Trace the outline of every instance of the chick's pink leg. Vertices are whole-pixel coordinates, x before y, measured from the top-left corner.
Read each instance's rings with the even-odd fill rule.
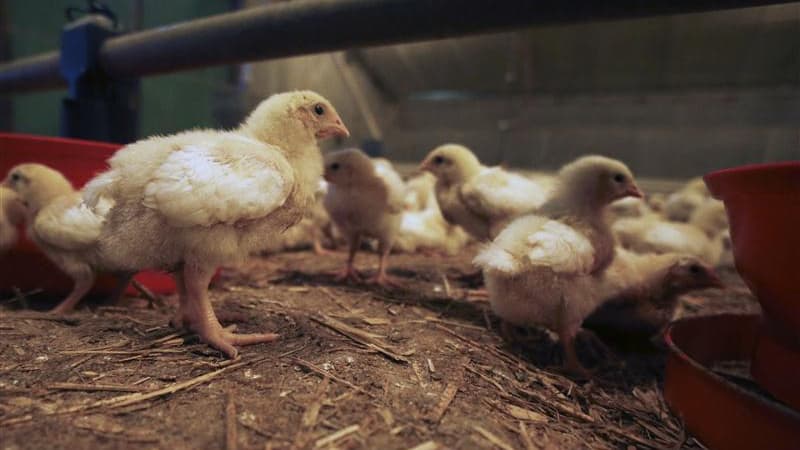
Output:
[[[570,373],[578,376],[582,378],[591,378],[591,372],[584,367],[579,361],[575,347],[575,338],[580,328],[580,325],[567,325],[569,326],[562,327],[558,334],[564,351],[565,359],[565,369]]]
[[[361,235],[354,235],[349,240],[349,250],[347,263],[344,269],[335,273],[337,281],[345,281],[347,280],[356,282],[360,282],[362,281],[361,277],[354,268],[354,264],[355,256],[361,244]]]
[[[53,314],[63,314],[71,311],[92,287],[94,280],[94,275],[90,269],[74,276],[75,283],[71,292],[62,302],[49,312]]]
[[[401,284],[387,275],[386,271],[388,258],[391,249],[391,245],[382,243],[381,241],[379,250],[380,254],[379,266],[378,271],[375,276],[368,280],[371,283],[377,284],[385,288],[394,287],[399,287]]]
[[[234,345],[248,345],[272,341],[278,338],[277,334],[270,333],[256,334],[236,334],[223,329],[214,312],[208,294],[208,286],[214,273],[214,269],[186,264],[183,270],[183,275],[186,293],[185,303],[182,307],[182,318],[186,321],[185,325],[198,334],[202,341],[221,351],[230,358],[235,358],[238,352]]]

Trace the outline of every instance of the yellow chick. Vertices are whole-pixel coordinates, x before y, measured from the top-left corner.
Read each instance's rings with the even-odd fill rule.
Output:
[[[236,334],[222,328],[214,312],[207,293],[209,282],[218,266],[237,262],[268,247],[268,240],[300,221],[312,204],[322,172],[322,159],[317,141],[335,136],[349,136],[348,131],[335,109],[325,98],[312,91],[296,91],[274,95],[261,102],[238,128],[230,131],[200,130],[149,138],[124,146],[109,160],[110,168],[84,187],[84,199],[91,208],[106,198],[114,204],[107,215],[98,247],[105,267],[119,271],[136,271],[148,268],[174,272],[179,294],[179,308],[172,322],[196,332],[203,341],[232,358],[239,353],[235,346],[272,341],[278,337],[274,333]]]
[[[511,173],[499,167],[484,167],[468,148],[457,144],[446,144],[433,149],[419,167],[434,174],[437,179],[435,187],[436,197],[443,215],[448,222],[459,225],[477,240],[486,241],[493,237],[513,218],[536,210],[547,198],[548,192],[542,185],[521,175]]]
[[[605,215],[606,207],[613,201],[629,196],[642,197],[629,169],[622,162],[599,156],[586,156],[563,167],[559,173],[557,186],[550,199],[534,214],[515,219],[489,244],[476,256],[474,263],[482,268],[492,310],[504,321],[519,326],[542,325],[557,332],[564,350],[567,370],[583,374],[587,373],[578,360],[574,348],[574,339],[583,321],[603,300],[595,284],[612,261],[614,254],[614,240]]]
[[[340,280],[347,279],[360,282],[360,277],[354,267],[355,255],[364,237],[377,239],[380,258],[378,273],[369,281],[384,286],[396,284],[386,274],[387,260],[400,226],[403,208],[403,182],[394,170],[376,164],[360,150],[348,149],[327,154],[325,158],[324,176],[329,185],[324,201],[324,205],[337,228],[345,237],[350,247],[346,267],[337,275]]]
[[[711,196],[701,176],[690,179],[684,187],[668,196],[664,205],[664,214],[666,218],[672,221],[683,222],[687,222],[696,208],[705,202]]]
[[[27,207],[28,222],[27,231],[28,235],[41,250],[63,271],[73,279],[74,285],[69,295],[50,312],[59,314],[70,311],[92,287],[95,277],[95,269],[103,264],[96,255],[98,241],[110,204],[104,201],[92,208],[87,206],[68,180],[59,172],[42,164],[28,163],[13,167],[9,172],[4,183],[14,190]],[[130,279],[130,275],[124,274],[116,293],[121,294]]]
[[[620,246],[638,253],[675,253],[691,255],[699,258],[709,265],[717,265],[723,250],[722,237],[718,236],[711,238],[701,229],[691,224],[686,223],[665,221],[655,213],[640,217],[626,218],[618,220],[611,226]]]
[[[16,192],[5,186],[0,186],[0,256],[4,253],[14,246],[15,246],[18,240],[18,225],[25,221],[26,209]]]

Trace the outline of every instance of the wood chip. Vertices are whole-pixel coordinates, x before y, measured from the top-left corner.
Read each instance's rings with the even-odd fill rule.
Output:
[[[311,429],[316,425],[320,410],[324,401],[328,389],[329,381],[329,377],[325,376],[320,384],[314,395],[314,400],[306,409],[302,417],[301,422],[302,428]]]
[[[525,445],[526,450],[537,450],[533,443],[528,432],[524,422],[520,421],[519,424],[519,429],[518,433],[519,433],[521,439]]]
[[[391,323],[388,319],[382,318],[375,318],[365,317],[361,319],[366,324],[375,326],[380,325],[387,325]]]
[[[448,383],[443,392],[437,405],[428,415],[425,419],[435,424],[439,422],[454,399],[460,387],[460,383]]]
[[[520,420],[524,421],[544,423],[548,421],[547,416],[537,412],[524,408],[511,404],[506,404],[505,406],[508,413],[513,417]]]
[[[508,444],[492,433],[485,429],[477,425],[472,426],[476,431],[493,444],[498,447],[504,450],[514,450],[513,447]]]
[[[375,395],[352,383],[348,381],[338,377],[326,371],[307,361],[297,358],[291,358],[294,362],[315,372],[323,376],[324,377],[328,377],[333,380],[343,384],[374,399],[377,398]]]
[[[102,391],[125,392],[140,392],[146,389],[140,386],[130,385],[106,384],[86,384],[62,382],[48,384],[46,389],[59,390],[86,391]]]
[[[120,408],[178,392],[212,380],[223,373],[237,369],[249,365],[266,360],[270,357],[260,357],[245,361],[241,361],[222,368],[199,376],[186,381],[153,391],[133,393],[96,401],[88,404],[83,404],[54,410],[41,413],[39,416],[47,416],[60,415],[88,411],[101,408]],[[29,415],[27,416],[10,418],[2,421],[0,421],[0,425],[5,426],[22,423],[32,420],[33,416]]]
[[[315,448],[321,448],[342,438],[359,431],[359,425],[351,425],[351,426],[341,429],[323,438],[318,439],[315,443]]]
[[[377,340],[373,334],[364,331],[346,324],[333,318],[322,314],[311,316],[312,320],[325,326],[353,340],[386,356],[392,361],[401,363],[408,364],[409,360],[389,349],[387,345]]]
[[[410,450],[437,450],[440,448],[439,444],[434,441],[430,440],[409,449]]]
[[[226,422],[226,450],[236,450],[238,445],[237,428],[237,419],[236,406],[232,392],[228,392],[226,396],[225,416]]]

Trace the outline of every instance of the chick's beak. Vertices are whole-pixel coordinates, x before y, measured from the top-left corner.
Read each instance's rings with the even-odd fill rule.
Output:
[[[338,136],[345,138],[350,137],[350,132],[344,124],[340,117],[337,114],[334,119],[326,126],[320,130],[317,134],[317,138],[327,138],[331,137]]]
[[[719,277],[713,270],[708,270],[707,275],[709,282],[709,286],[712,288],[724,289],[726,287],[723,281]]]
[[[644,194],[643,193],[635,183],[630,183],[624,192],[626,197],[627,196],[639,198],[644,198]]]
[[[417,171],[421,173],[426,171],[430,171],[432,166],[429,159],[424,159],[420,164],[417,169]]]

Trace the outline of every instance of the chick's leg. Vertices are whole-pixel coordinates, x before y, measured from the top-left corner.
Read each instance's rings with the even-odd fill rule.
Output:
[[[350,280],[356,282],[361,282],[362,280],[360,276],[354,268],[354,260],[361,243],[361,234],[355,234],[348,239],[349,243],[349,251],[346,266],[343,270],[336,272],[336,280],[341,281]]]
[[[208,286],[214,273],[212,268],[200,267],[190,264],[184,264],[183,274],[186,293],[185,301],[181,308],[184,325],[189,327],[193,331],[197,333],[202,341],[221,351],[230,358],[235,358],[238,352],[234,345],[248,345],[272,341],[278,338],[277,334],[270,333],[256,334],[237,334],[223,329],[214,312],[208,294]]]
[[[559,339],[562,345],[565,357],[564,365],[567,372],[582,378],[591,378],[591,372],[584,367],[580,362],[578,358],[575,346],[575,339],[581,325],[571,325],[562,326],[559,332]]]
[[[49,312],[53,314],[63,314],[71,311],[92,287],[94,280],[94,274],[92,270],[88,268],[72,275],[73,276],[75,283],[71,292],[62,302]]]
[[[387,275],[389,274],[386,273],[388,257],[391,250],[391,243],[381,240],[379,243],[379,249],[380,257],[378,271],[375,276],[369,279],[368,281],[386,288],[393,287],[399,287],[401,284]]]
[[[170,325],[176,328],[183,328],[188,326],[188,318],[185,314],[186,308],[186,298],[187,292],[183,273],[183,269],[178,269],[173,275],[175,280],[179,304],[174,316],[170,321]]]

